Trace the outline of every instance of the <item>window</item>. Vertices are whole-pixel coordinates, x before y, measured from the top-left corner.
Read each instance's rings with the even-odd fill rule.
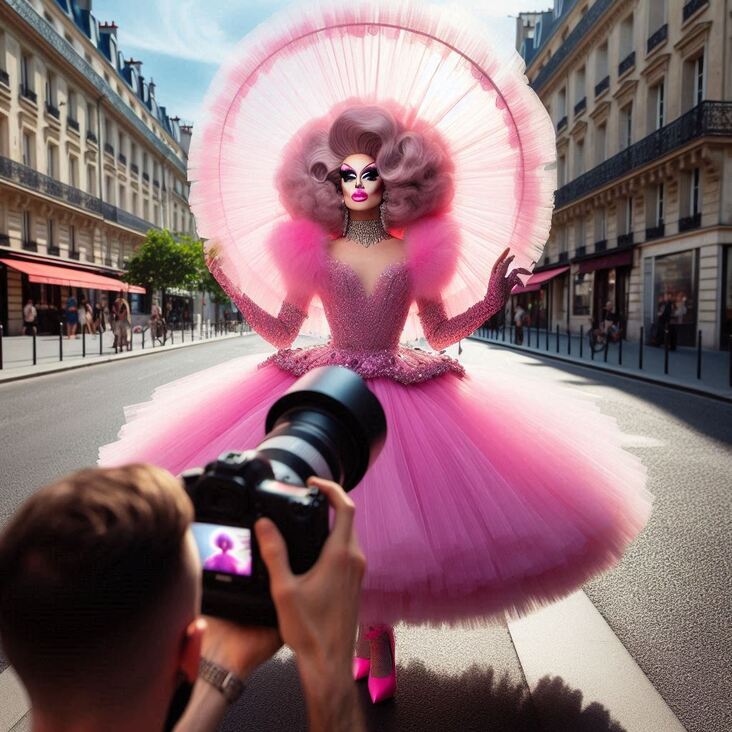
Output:
[[[138,196],[137,192],[133,192],[132,197],[131,212],[136,215],[138,214]]]
[[[77,100],[77,96],[75,91],[71,89],[68,89],[67,96],[67,114],[69,120],[77,121],[78,117]]]
[[[602,163],[607,157],[607,124],[603,123],[596,127],[595,146],[595,164],[598,165]]]
[[[583,173],[585,168],[584,159],[584,140],[578,140],[575,146],[575,177],[577,177]]]
[[[575,223],[575,250],[581,247],[585,247],[585,223],[584,216],[580,216]]]
[[[57,83],[55,74],[50,71],[47,72],[46,87],[46,102],[49,106],[54,107],[56,106],[56,95]]]
[[[21,84],[24,91],[33,91],[34,89],[32,56],[29,54],[24,52],[21,56]]]
[[[78,160],[75,156],[71,155],[69,156],[68,167],[69,172],[68,176],[69,180],[69,185],[73,187],[78,187]]]
[[[590,305],[592,292],[591,283],[591,275],[584,273],[577,273],[574,279],[573,315],[589,315],[590,311]]]
[[[628,147],[632,144],[632,101],[620,110],[620,151]]]
[[[606,241],[607,237],[607,228],[606,224],[607,216],[606,207],[595,209],[594,222],[594,241],[597,242]]]
[[[666,0],[653,0],[653,2],[648,3],[648,35],[650,36],[662,27],[666,21]]]
[[[567,181],[566,177],[567,175],[566,158],[566,154],[559,155],[558,164],[558,186],[564,185]]]
[[[31,213],[25,209],[22,214],[21,225],[22,244],[26,245],[31,243],[33,238],[32,235],[32,224]]]
[[[576,72],[575,83],[575,104],[580,103],[586,96],[585,83],[585,67],[583,66]]]
[[[149,204],[148,200],[144,200],[143,203],[143,213],[142,217],[145,221],[149,221]]]
[[[656,94],[656,130],[664,126],[665,112],[664,106],[665,104],[665,84],[663,79],[655,86]]]
[[[47,148],[47,175],[50,177],[58,177],[58,150],[57,146],[51,143],[48,143]]]
[[[114,190],[113,181],[111,176],[105,176],[105,194],[106,202],[113,204],[114,202]]]
[[[700,168],[695,168],[692,172],[691,180],[690,199],[690,214],[693,215],[700,213],[700,200],[699,196],[700,188]]]
[[[23,146],[23,164],[29,167],[35,167],[35,135],[30,132],[24,131],[22,136]]]
[[[606,41],[600,46],[599,46],[596,52],[595,65],[595,84],[597,85],[607,77],[609,73],[608,52],[608,42]]]
[[[87,165],[86,171],[87,183],[87,191],[90,195],[95,196],[96,194],[96,168],[92,165]]]
[[[663,182],[657,186],[656,191],[656,210],[655,214],[656,226],[661,226],[664,222],[664,187]]]
[[[633,230],[633,200],[631,196],[626,199],[625,206],[624,229],[624,233],[631,233]]]
[[[558,93],[557,107],[557,111],[558,117],[557,122],[563,118],[566,114],[566,89],[562,88]]]
[[[94,104],[89,101],[86,106],[86,126],[87,132],[90,132],[96,136],[97,132],[96,115],[96,110]]]
[[[696,106],[703,101],[705,89],[704,78],[704,51],[696,58],[694,68],[694,102]]]
[[[54,253],[54,249],[57,250],[55,238],[55,223],[53,219],[49,218],[47,221],[47,245],[48,253],[50,254]],[[55,251],[57,255],[59,251]]]
[[[124,185],[120,184],[118,188],[119,195],[117,205],[119,208],[126,209],[126,191]]]
[[[68,228],[69,236],[69,252],[74,253],[78,251],[77,246],[75,226],[70,224]]]
[[[634,25],[633,14],[631,14],[621,21],[620,30],[620,49],[619,58],[621,62],[634,50],[634,41],[633,37],[634,33]]]

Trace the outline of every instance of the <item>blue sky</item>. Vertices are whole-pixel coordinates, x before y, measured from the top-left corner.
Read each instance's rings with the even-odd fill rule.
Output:
[[[130,0],[93,0],[93,12],[100,21],[116,21],[120,27],[118,34],[121,48],[126,57],[132,56],[143,61],[143,74],[147,80],[155,79],[157,100],[172,116],[177,115],[187,122],[196,123],[205,92],[218,67],[232,47],[249,31],[288,2],[283,0]],[[552,5],[550,0],[451,0],[456,4],[467,8],[489,24],[500,42],[513,46],[515,35],[515,17],[518,12],[545,9]]]

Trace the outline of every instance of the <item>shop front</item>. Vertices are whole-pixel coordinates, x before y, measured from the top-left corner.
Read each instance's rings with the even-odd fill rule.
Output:
[[[628,300],[630,271],[632,264],[633,252],[630,248],[622,251],[577,259],[578,267],[574,279],[573,314],[587,316],[593,328],[597,328],[602,320],[610,317],[618,323],[625,337],[629,307]]]
[[[557,278],[570,270],[568,266],[563,266],[544,270],[532,274],[526,281],[523,286],[518,286],[513,289],[511,294],[512,304],[512,320],[519,305],[525,312],[524,325],[534,328],[545,329],[552,323],[554,312],[560,309],[556,302],[556,298],[551,298],[551,290],[558,282]]]
[[[145,292],[144,288],[129,285],[112,277],[92,271],[49,264],[36,259],[4,258],[0,260],[2,276],[3,325],[7,335],[20,335],[23,331],[23,307],[29,300],[33,302],[37,312],[36,328],[39,335],[58,334],[64,320],[67,301],[72,296],[78,304],[87,301],[93,306],[97,303],[110,306],[121,289],[139,296]]]
[[[720,332],[720,350],[730,350],[732,335],[732,245],[726,245],[723,250],[723,266],[722,289],[721,308],[720,319],[721,323]]]
[[[698,263],[699,249],[693,249],[654,257],[647,257],[644,261],[644,322],[649,343],[662,346],[667,330],[672,347],[696,345],[697,320]]]

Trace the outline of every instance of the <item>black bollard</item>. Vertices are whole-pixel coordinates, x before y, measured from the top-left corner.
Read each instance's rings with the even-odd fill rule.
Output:
[[[85,333],[85,326],[82,326],[82,357],[86,357],[86,352]]]
[[[185,325],[183,325],[181,331],[181,342],[184,343],[185,343]]]
[[[619,348],[618,351],[618,366],[622,366],[623,341],[623,337],[621,332],[620,337],[618,343]]]
[[[127,349],[129,353],[133,350],[134,334],[134,330],[131,326],[130,331],[130,337]]]
[[[730,336],[728,342],[729,364],[729,385],[732,386],[732,336]]]
[[[171,345],[174,345],[174,329],[172,328],[171,327],[170,334]]]
[[[531,329],[530,325],[526,328],[527,338],[527,348],[531,348]]]
[[[141,349],[144,350],[145,344],[145,335],[146,329],[142,329],[141,334]]]
[[[604,362],[607,363],[610,340],[606,332],[605,338],[604,353]]]
[[[664,374],[668,376],[669,358],[669,332],[668,328],[665,328],[664,333]]]
[[[105,330],[106,329],[102,328],[99,333],[99,356],[103,355],[103,341]]]
[[[702,332],[700,329],[698,332],[697,355],[697,379],[699,380],[701,379],[702,365]]]
[[[557,324],[556,327],[556,352],[559,353],[560,351],[560,331],[559,324]]]
[[[549,352],[549,322],[547,318],[547,322],[545,328],[545,350]]]
[[[192,320],[190,321],[191,337],[191,342],[195,341],[194,340],[194,324]]]
[[[32,338],[33,342],[32,344],[33,356],[33,365],[37,365],[37,352],[36,333],[36,329],[34,325],[33,330]]]
[[[538,313],[537,315],[536,332],[536,348],[539,349],[540,347],[540,329],[538,317]]]
[[[583,325],[581,325],[580,328],[579,354],[579,357],[582,358],[583,356],[583,346],[584,334]]]
[[[642,370],[643,368],[643,362],[644,340],[644,326],[641,326],[640,329],[639,352],[639,369]]]
[[[0,325],[0,370],[4,369],[3,368],[3,338],[4,332],[3,327],[4,326]],[[35,363],[35,353],[34,355],[34,365]],[[34,339],[34,346],[35,344],[35,337]]]
[[[567,348],[567,355],[571,357],[571,332],[569,328],[567,330],[568,343]]]
[[[61,322],[59,322],[59,360],[63,362],[63,326]]]

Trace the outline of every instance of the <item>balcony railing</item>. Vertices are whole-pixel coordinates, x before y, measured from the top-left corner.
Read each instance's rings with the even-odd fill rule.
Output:
[[[112,263],[113,261],[111,257],[112,256],[108,257],[105,257],[103,261],[104,265],[110,267],[112,267]]]
[[[142,177],[144,182],[149,183],[150,179],[150,177],[149,173],[145,172],[143,172]]]
[[[103,148],[105,153],[110,155],[110,156],[114,157],[114,148],[112,144],[108,142],[104,142],[104,148]]]
[[[133,163],[129,166],[131,171],[135,176],[139,175],[139,168],[137,164]]]
[[[86,137],[87,141],[91,142],[96,145],[98,142],[96,135],[90,130],[87,130],[86,135]]]
[[[599,82],[594,86],[595,97],[599,97],[603,92],[609,89],[610,83],[610,77],[611,76],[607,75]]]
[[[548,61],[530,85],[537,93],[551,79],[565,61],[575,56],[575,51],[592,28],[609,9],[615,4],[618,0],[596,0],[582,17],[572,31]],[[549,39],[546,39],[539,49],[544,48]]]
[[[0,156],[0,177],[68,204],[140,232],[145,233],[151,228],[156,228],[153,224],[102,201],[98,198],[76,188],[68,185],[8,158]]]
[[[78,120],[68,115],[67,120],[67,127],[73,130],[78,133],[80,126]]]
[[[0,68],[0,83],[4,84],[4,85],[9,87],[9,76],[8,72],[4,69]]]
[[[557,130],[558,132],[567,127],[567,117],[565,114],[557,123]]]
[[[678,118],[620,152],[594,168],[559,188],[555,195],[555,206],[559,208],[629,173],[634,169],[658,159],[692,141],[703,136],[732,136],[732,101],[704,101]]]
[[[683,6],[682,13],[682,22],[684,22],[688,19],[704,6],[708,4],[708,0],[690,0]]]
[[[34,252],[38,252],[38,246],[36,241],[23,241],[22,246],[23,250]]]
[[[679,232],[687,231],[693,229],[700,227],[701,223],[701,214],[702,213],[698,212],[692,215],[680,218],[678,222],[678,226]]]
[[[60,254],[60,247],[57,245],[52,244],[48,244],[47,247],[47,253],[52,256],[59,256]]]
[[[618,76],[621,76],[635,66],[635,51],[631,51],[618,65]]]
[[[574,107],[574,112],[575,116],[580,115],[586,108],[587,104],[586,95],[576,103]]]
[[[123,153],[119,153],[117,157],[119,163],[126,167],[127,164],[127,159],[125,155]]]
[[[667,40],[668,34],[668,24],[664,24],[647,39],[647,54]]]
[[[57,120],[60,120],[60,110],[55,105],[48,101],[46,101],[45,105],[45,109],[47,114],[53,117]]]
[[[562,251],[564,252],[559,252],[558,257],[558,263],[566,263],[568,260],[568,252],[566,251]]]
[[[0,233],[0,245],[5,246],[9,246],[10,244],[10,239],[9,234],[4,233]]]
[[[629,233],[622,234],[618,236],[618,242],[617,246],[620,248],[632,246],[634,243],[634,232],[627,232]]]
[[[80,251],[78,250],[70,250],[68,253],[68,257],[73,260],[77,260],[77,262],[80,258]]]
[[[159,188],[160,188],[160,181],[157,179],[153,179],[153,186]]]
[[[663,222],[653,227],[646,228],[646,241],[651,240],[663,237],[665,232],[665,225]]]
[[[602,239],[594,242],[594,250],[597,254],[597,252],[604,252],[607,248],[607,239]]]
[[[576,256],[580,257],[585,255],[586,253],[586,245],[582,245],[577,247],[576,246],[575,255]]]
[[[25,85],[21,85],[20,89],[20,93],[21,97],[35,104],[37,103],[37,96],[36,92]]]

